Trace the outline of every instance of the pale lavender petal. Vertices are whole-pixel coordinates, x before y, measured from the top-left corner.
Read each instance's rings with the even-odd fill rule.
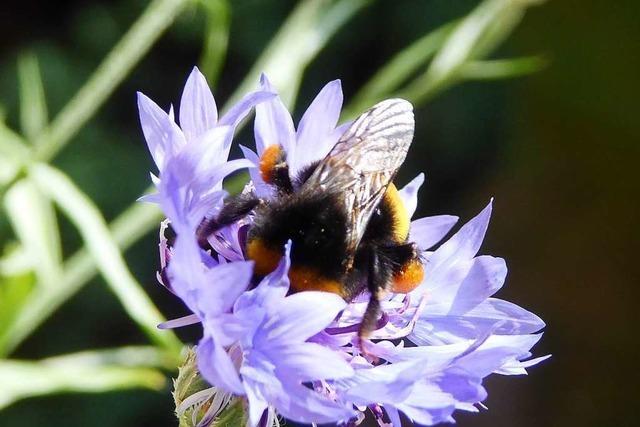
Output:
[[[242,151],[245,158],[250,161],[253,165],[249,170],[250,177],[254,187],[254,191],[257,196],[261,198],[266,197],[272,197],[273,193],[272,187],[265,183],[263,179],[259,170],[259,156],[250,149],[244,146],[240,145]]]
[[[207,271],[204,278],[205,282],[198,290],[198,301],[199,307],[206,317],[214,317],[229,310],[238,298],[248,286],[253,273],[253,262],[247,261],[237,262],[222,264]]]
[[[490,202],[484,210],[466,224],[452,237],[438,248],[429,259],[429,261],[425,266],[425,276],[428,277],[433,274],[444,272],[460,260],[468,260],[474,257],[478,251],[481,245],[488,226],[489,219],[491,215],[492,202]]]
[[[417,205],[417,200],[418,192],[423,183],[424,183],[425,177],[424,173],[421,173],[417,176],[405,186],[399,190],[399,195],[408,213],[409,218],[411,218],[415,212]]]
[[[142,202],[154,204],[160,204],[161,200],[161,195],[157,193],[149,193],[151,194],[146,194],[142,196],[140,196],[137,200],[138,202]]]
[[[398,411],[395,407],[388,405],[390,406],[385,406],[385,410],[391,422],[392,427],[402,427],[400,416]]]
[[[251,310],[256,307],[272,307],[277,308],[280,302],[285,296],[289,289],[289,282],[288,273],[290,265],[290,257],[291,243],[289,240],[284,248],[284,256],[280,261],[277,268],[265,277],[255,289],[245,292],[236,302],[234,306],[234,312],[241,311],[247,309]]]
[[[523,361],[514,360],[510,362],[508,362],[499,369],[493,372],[502,375],[527,375],[528,373],[526,369],[536,365],[550,358],[552,356],[550,355],[540,357]]]
[[[535,335],[495,335],[491,336],[474,351],[464,356],[456,362],[456,366],[465,370],[480,378],[486,376],[499,369],[506,364],[513,363],[513,360],[530,356],[529,350],[540,340],[542,334]]]
[[[173,292],[181,298],[191,311],[202,317],[198,309],[198,288],[205,286],[204,272],[199,260],[200,259],[199,248],[193,235],[186,233],[178,236],[173,247],[172,256],[168,268],[168,274]]]
[[[246,159],[236,159],[227,162],[223,165],[219,166],[210,176],[210,183],[213,188],[221,188],[221,185],[224,178],[240,169],[252,167],[252,163]]]
[[[223,126],[230,126],[235,128],[249,113],[253,107],[261,103],[269,100],[275,97],[275,93],[264,91],[255,91],[257,92],[252,92],[246,95],[232,107],[220,119],[218,125]]]
[[[348,420],[356,415],[355,411],[339,404],[302,385],[296,384],[288,384],[284,392],[274,393],[269,399],[274,405],[279,413],[285,418],[296,422],[305,423],[314,423],[319,424],[334,423]]]
[[[513,303],[499,299],[489,298],[481,304],[465,314],[466,318],[478,325],[482,324],[495,323],[500,322],[500,326],[496,329],[495,333],[500,335],[523,334],[535,333],[545,327],[544,321],[539,317],[533,313],[526,310]]]
[[[169,116],[166,112],[144,94],[138,91],[138,106],[141,126],[150,152],[159,170],[163,170],[166,157],[177,153],[186,143],[184,136],[173,120]]]
[[[428,307],[422,315],[427,317],[431,314],[444,314],[453,316],[462,315],[474,308],[491,296],[503,285],[507,272],[506,262],[501,258],[496,258],[489,256],[479,256],[470,261],[461,262],[451,269],[448,276],[448,280],[444,280],[441,286],[430,287]]]
[[[273,359],[277,361],[278,367],[276,373],[277,374],[292,381],[299,381],[303,382],[326,379],[336,379],[351,376],[354,372],[351,366],[341,357],[340,353],[315,343],[303,343],[305,344],[287,345],[270,345],[266,349]],[[319,359],[323,363],[318,363]]]
[[[240,377],[233,362],[226,351],[221,346],[216,345],[212,337],[205,337],[200,342],[196,350],[197,354],[198,368],[206,380],[211,384],[238,395],[244,395],[245,393]]]
[[[295,131],[293,121],[289,112],[282,102],[279,96],[273,98],[256,106],[256,112],[254,126],[254,132],[256,144],[257,154],[261,156],[266,146],[277,144],[281,145],[288,154],[295,148]],[[260,80],[261,89],[266,92],[276,93],[266,76],[262,73]]]
[[[252,383],[254,382],[249,380],[244,383],[248,386],[245,387],[249,405],[249,425],[253,427],[257,427],[261,419],[265,410],[267,410],[268,404],[260,391],[259,387],[258,387]]]
[[[331,293],[312,291],[307,291],[291,295],[282,301],[276,312],[272,313],[273,319],[265,336],[267,340],[277,340],[282,339],[304,341],[326,328],[346,305],[345,301],[337,295]]]
[[[458,217],[447,215],[440,215],[438,216],[424,217],[411,222],[410,231],[410,240],[416,243],[420,249],[427,250],[439,242],[451,229],[458,222]]]
[[[333,131],[330,137],[331,140],[334,141],[331,145],[332,146],[336,144],[337,142],[351,126],[353,124],[353,120],[349,120],[337,126]]]
[[[169,320],[159,324],[157,327],[160,329],[170,329],[182,327],[198,323],[200,322],[200,317],[194,314],[189,315],[185,316],[175,319]]]
[[[301,119],[297,131],[297,143],[295,155],[295,161],[291,166],[291,175],[295,176],[303,167],[326,156],[332,147],[331,136],[338,121],[342,105],[343,98],[340,80],[334,80],[323,87],[323,88],[312,102]]]
[[[197,67],[194,67],[185,85],[182,96],[180,106],[180,125],[188,141],[189,140],[195,140],[216,125],[217,119],[217,109],[214,98],[204,76],[200,72]]]

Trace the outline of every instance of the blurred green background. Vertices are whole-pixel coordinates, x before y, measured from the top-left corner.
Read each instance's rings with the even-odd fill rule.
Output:
[[[487,381],[489,411],[456,417],[460,426],[637,426],[637,353],[638,243],[640,239],[640,180],[637,175],[640,158],[639,84],[640,56],[640,4],[634,0],[615,1],[554,0],[531,9],[515,32],[497,52],[497,57],[543,54],[549,60],[545,70],[517,79],[464,83],[439,95],[416,111],[416,138],[398,180],[402,185],[421,170],[428,174],[417,214],[456,214],[466,221],[495,196],[494,216],[482,252],[507,258],[510,274],[500,296],[534,311],[547,322],[547,330],[535,354],[553,353],[553,358],[532,370],[530,377],[493,377]],[[196,7],[186,9],[88,124],[52,162],[66,173],[94,200],[107,220],[112,220],[147,188],[152,165],[138,125],[135,92],[140,89],[164,107],[177,102],[190,68],[199,61],[206,20]],[[6,1],[0,16],[0,98],[9,127],[19,128],[17,57],[27,49],[39,58],[50,117],[60,110],[147,5],[147,1],[24,1]],[[463,0],[379,0],[366,7],[337,33],[306,71],[296,109],[296,119],[325,81],[341,78],[346,101],[393,54],[428,31],[469,12],[479,2]],[[0,412],[0,426],[175,426],[169,383],[161,392],[137,390],[99,394],[69,394],[23,400]],[[100,278],[95,278],[11,354],[14,358],[35,359],[92,348],[102,348],[146,342]],[[213,88],[216,99],[226,101],[296,3],[291,1],[240,0],[232,2],[229,48],[220,78]],[[155,282],[157,236],[153,232],[126,251],[126,262],[167,318],[182,315],[186,310]],[[71,254],[83,244],[79,234],[60,216],[64,254]],[[0,246],[13,238],[5,214],[0,215]],[[179,332],[182,339],[194,341],[199,331],[194,328]],[[237,140],[251,146],[253,133],[247,127]]]

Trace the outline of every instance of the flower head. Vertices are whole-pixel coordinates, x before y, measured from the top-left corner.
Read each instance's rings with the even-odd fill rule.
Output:
[[[160,204],[177,236],[173,244],[161,237],[162,281],[183,301],[192,314],[163,325],[169,327],[201,322],[204,334],[197,348],[197,365],[210,385],[247,401],[249,425],[256,426],[273,410],[285,418],[304,423],[358,423],[368,411],[382,424],[400,425],[400,412],[422,426],[451,421],[455,410],[476,411],[487,395],[481,381],[490,374],[521,374],[544,358],[530,359],[532,346],[540,339],[543,321],[515,304],[491,297],[504,283],[507,268],[504,259],[478,254],[490,218],[492,203],[442,244],[437,246],[456,223],[458,217],[443,215],[412,220],[408,237],[420,250],[425,278],[410,293],[391,293],[379,299],[382,312],[367,343],[358,339],[369,296],[366,291],[348,301],[333,293],[314,291],[292,293],[289,287],[292,241],[286,244],[276,269],[263,277],[255,275],[253,262],[245,259],[246,236],[256,218],[250,214],[203,237],[197,233],[203,218],[213,218],[220,211],[226,195],[221,182],[231,172],[247,166],[253,179],[244,191],[253,191],[266,200],[280,197],[258,174],[260,157],[270,145],[281,146],[292,182],[301,169],[325,157],[350,124],[337,125],[343,98],[339,80],[326,84],[308,108],[297,127],[265,75],[261,77],[260,90],[249,95],[218,121],[216,104],[203,78],[195,68],[188,80],[180,106],[180,127],[175,123],[172,110],[167,114],[141,94],[139,104],[144,134],[160,174],[154,179],[159,192],[150,199]],[[245,160],[227,160],[235,127],[253,106],[256,110],[255,126],[256,152],[244,147]],[[417,207],[417,193],[424,180],[422,173],[398,192],[409,218]]]

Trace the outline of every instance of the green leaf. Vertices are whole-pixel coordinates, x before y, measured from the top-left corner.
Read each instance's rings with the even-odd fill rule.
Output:
[[[52,394],[73,392],[94,393],[133,388],[146,388],[154,390],[164,389],[166,382],[164,375],[156,369],[151,369],[152,366],[161,366],[162,357],[157,350],[151,347],[126,347],[120,349],[101,351],[90,351],[34,361],[6,360],[0,361],[0,409],[5,407],[21,399]]]
[[[13,228],[23,247],[30,261],[32,268],[36,273],[38,286],[49,288],[57,286],[62,274],[62,250],[55,212],[51,203],[38,189],[34,184],[27,179],[23,179],[9,189],[4,199],[4,205]]]
[[[541,3],[543,0],[485,0],[463,19],[456,27],[434,58],[429,67],[425,72],[400,91],[399,95],[408,99],[417,104],[424,102],[462,79],[461,71],[467,63],[481,59],[493,51],[511,32],[519,22],[529,6]]]
[[[25,272],[15,274],[7,275],[0,271],[0,356],[7,354],[8,343],[11,338],[11,329],[14,324],[16,319],[24,308],[36,286],[36,279],[34,273],[30,271],[23,271]]]
[[[33,142],[34,139],[46,125],[48,115],[44,90],[37,58],[34,54],[28,53],[20,56],[18,60],[18,71],[20,95],[20,120],[22,131],[28,140]]]
[[[79,190],[69,178],[60,171],[46,165],[40,164],[33,166],[30,170],[30,174],[41,190],[50,197],[77,228],[82,236],[86,246],[107,283],[123,305],[128,314],[152,340],[171,351],[178,352],[181,347],[180,343],[171,332],[158,330],[156,326],[165,320],[129,271],[121,254],[99,210],[87,196]]]
[[[539,71],[545,67],[548,62],[544,57],[538,56],[528,56],[526,57],[495,60],[473,61],[464,65],[460,71],[461,78],[468,80],[488,80],[510,78],[534,73]]]
[[[8,186],[11,182],[15,180],[23,166],[27,161],[30,151],[25,141],[2,121],[0,121],[0,188]]]
[[[207,18],[203,48],[199,62],[201,71],[207,76],[209,84],[213,86],[217,81],[223,66],[226,57],[228,45],[229,31],[231,20],[231,9],[228,0],[200,0],[199,3],[205,11]]]
[[[243,81],[231,97],[226,107],[232,105],[248,92],[256,89],[259,81],[259,75],[263,72],[267,74],[272,84],[278,89],[280,96],[285,104],[290,107],[295,103],[302,77],[307,66],[318,54],[335,33],[359,11],[371,2],[371,0],[348,0],[328,1],[306,0],[300,2],[290,15],[270,42]]]
[[[29,301],[24,305],[6,334],[4,346],[0,346],[0,354],[7,354],[29,335],[66,301],[82,288],[98,271],[94,257],[85,247],[70,257],[65,264],[63,276],[57,286],[46,290],[32,293],[29,297]],[[162,216],[159,210],[155,205],[144,203],[135,203],[116,218],[110,226],[110,232],[119,248],[126,249],[151,230],[157,228]]]
[[[439,49],[455,27],[456,21],[446,24],[427,34],[399,52],[370,79],[357,93],[343,112],[343,118],[350,119],[355,117],[376,103],[394,94],[403,83],[427,63]]]

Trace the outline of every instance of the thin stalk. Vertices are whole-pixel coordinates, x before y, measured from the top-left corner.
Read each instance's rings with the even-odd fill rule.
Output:
[[[48,127],[44,129],[37,139],[38,148],[35,154],[38,160],[45,162],[54,157],[88,121],[104,103],[117,87],[163,33],[173,22],[190,0],[153,0],[140,17],[111,51],[84,85],[56,117]]]

